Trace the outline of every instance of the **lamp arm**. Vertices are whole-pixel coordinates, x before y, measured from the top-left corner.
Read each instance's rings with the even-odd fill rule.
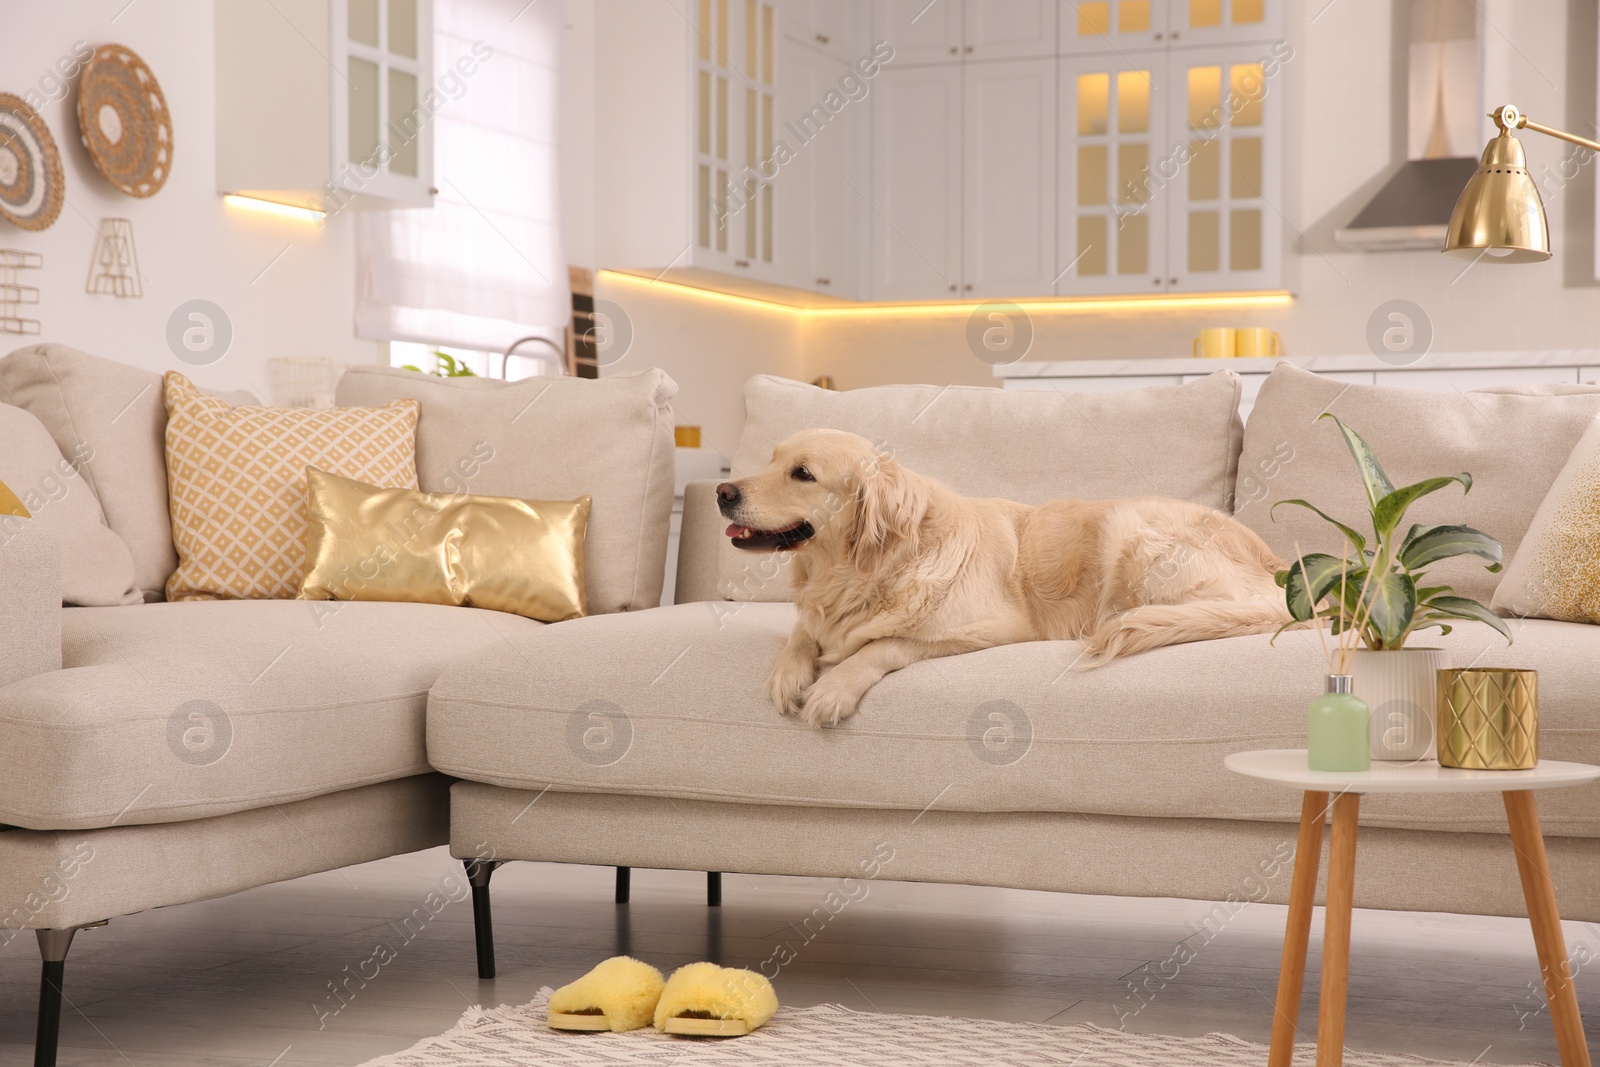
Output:
[[[1593,152],[1600,153],[1600,142],[1582,137],[1532,121],[1513,105],[1504,105],[1489,114],[1501,131],[1507,133],[1512,129],[1524,128],[1586,148]]]

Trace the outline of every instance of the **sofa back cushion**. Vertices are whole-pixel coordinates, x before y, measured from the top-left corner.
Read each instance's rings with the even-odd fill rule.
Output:
[[[19,518],[0,503],[0,547],[30,521],[51,529],[60,547],[61,598],[65,604],[103,606],[141,602],[143,596],[135,586],[133,560],[125,544],[106,524],[101,505],[80,471],[89,456],[82,454],[70,460],[63,456],[47,428],[29,412],[0,402],[0,484],[8,488],[31,518]]]
[[[1174,497],[1229,511],[1242,433],[1238,412],[1240,378],[1224,369],[1192,383],[1112,392],[1073,393],[1054,389],[1010,391],[984,387],[896,385],[835,392],[772,376],[754,376],[745,387],[746,422],[731,468],[733,477],[749,476],[770,461],[774,445],[797,431],[815,427],[845,430],[869,438],[918,473],[938,479],[962,495],[1007,498],[1035,505],[1059,498],[1097,499],[1150,495]],[[726,599],[769,601],[791,599],[786,555],[743,553],[724,538],[719,573],[721,594]]]
[[[421,491],[505,496],[528,500],[571,500],[588,494],[592,501],[584,553],[589,614],[657,607],[662,589],[674,489],[673,420],[669,402],[677,385],[661,370],[599,379],[538,378],[509,383],[483,378],[446,379],[384,367],[349,368],[337,386],[338,405],[379,405],[401,398],[415,398],[421,405],[417,436],[417,466]]]
[[[0,401],[26,409],[46,426],[63,456],[84,457],[80,472],[99,500],[109,527],[122,539],[133,557],[135,583],[147,599],[158,599],[177,562],[169,521],[163,437],[166,419],[159,374],[91,356],[60,344],[43,344],[16,350],[0,361]]]
[[[1353,459],[1332,421],[1317,419],[1329,410],[1368,441],[1392,482],[1400,487],[1429,477],[1468,472],[1474,481],[1469,494],[1453,486],[1419,500],[1407,513],[1406,523],[1460,523],[1483,530],[1501,541],[1506,562],[1512,559],[1537,510],[1585,429],[1600,411],[1600,387],[1534,388],[1442,393],[1345,383],[1280,363],[1262,386],[1247,426],[1238,471],[1235,517],[1261,535],[1280,556],[1292,559],[1297,542],[1303,552],[1339,552],[1342,538],[1328,523],[1299,507],[1281,507],[1270,517],[1273,501],[1303,498],[1356,530],[1370,530],[1365,494]],[[1428,568],[1429,584],[1451,584],[1458,594],[1488,604],[1500,579],[1475,557],[1461,557]]]

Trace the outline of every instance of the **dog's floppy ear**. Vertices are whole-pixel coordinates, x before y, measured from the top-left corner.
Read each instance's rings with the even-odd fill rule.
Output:
[[[856,489],[856,511],[851,540],[858,570],[872,572],[891,551],[905,544],[915,547],[919,528],[927,512],[928,500],[925,488],[919,480],[890,457],[876,455],[871,464],[861,472]]]

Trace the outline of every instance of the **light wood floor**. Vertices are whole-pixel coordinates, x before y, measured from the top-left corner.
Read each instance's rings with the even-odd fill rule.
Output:
[[[440,849],[128,918],[80,934],[68,960],[62,1065],[239,1065],[354,1064],[448,1029],[470,1003],[526,1002],[543,985],[560,985],[622,949],[664,968],[706,957],[754,967],[785,942],[799,952],[775,982],[782,1001],[798,1006],[833,1001],[858,1009],[1112,1026],[1141,1005],[1127,985],[1189,938],[1198,955],[1125,1022],[1133,1029],[1192,1035],[1218,1030],[1266,1041],[1285,909],[1262,904],[1246,908],[1204,945],[1195,928],[1208,907],[1189,901],[1070,896],[979,888],[879,882],[808,941],[801,924],[836,883],[806,879],[724,876],[724,907],[705,909],[703,874],[635,870],[632,905],[611,904],[611,869],[512,863],[493,878],[500,978],[480,984],[475,976],[470,902],[449,903],[427,924],[399,925],[457,865]],[[1351,1046],[1483,1063],[1556,1062],[1530,935],[1523,921],[1360,911],[1355,918],[1348,1032]],[[0,949],[0,1064],[29,1064],[39,959],[31,934]],[[1595,957],[1577,979],[1591,1043],[1600,1042],[1600,926],[1568,923],[1569,948],[1587,944]],[[1314,1028],[1319,958],[1315,934],[1301,1026]],[[330,999],[329,982],[376,970],[364,987],[350,980],[345,1002]],[[386,964],[367,963],[380,941],[396,953]]]

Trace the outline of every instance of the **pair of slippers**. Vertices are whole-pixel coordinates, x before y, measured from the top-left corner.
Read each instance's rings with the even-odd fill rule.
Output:
[[[556,1030],[626,1032],[650,1025],[667,1034],[739,1037],[765,1024],[779,1006],[770,982],[762,974],[744,969],[724,968],[706,961],[682,966],[667,980],[657,968],[625,955],[605,960],[581,978],[555,991],[549,998],[547,1025]]]

